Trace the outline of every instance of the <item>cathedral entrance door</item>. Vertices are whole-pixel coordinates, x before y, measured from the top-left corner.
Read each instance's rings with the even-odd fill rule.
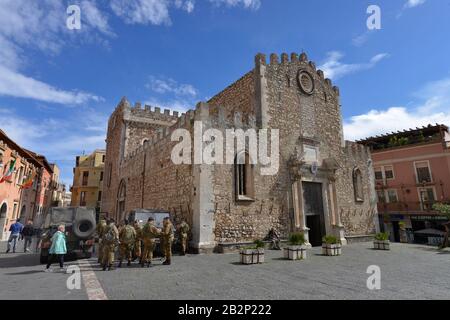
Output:
[[[303,188],[304,206],[304,210],[306,218],[306,226],[310,229],[308,233],[309,237],[309,241],[312,246],[322,246],[322,239],[325,234],[325,229],[324,210],[322,188],[322,183],[304,182],[302,184]]]

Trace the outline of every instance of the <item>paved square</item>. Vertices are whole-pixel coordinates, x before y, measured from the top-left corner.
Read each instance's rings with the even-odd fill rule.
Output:
[[[310,249],[308,259],[303,261],[287,261],[282,258],[282,252],[266,250],[266,264],[247,266],[238,264],[238,254],[225,254],[175,256],[171,267],[162,266],[157,259],[153,268],[142,268],[136,264],[109,272],[102,272],[92,258],[91,262],[93,270],[108,299],[237,299],[450,299],[450,279],[446,276],[450,263],[450,251],[439,251],[432,247],[414,245],[392,244],[392,251],[376,251],[371,249],[372,243],[360,243],[343,247],[343,255],[339,257],[326,257],[321,255],[320,248]],[[65,283],[69,275],[61,274],[48,274],[41,271],[45,267],[37,264],[38,256],[31,254],[6,255],[2,253],[0,257],[0,282],[2,287],[0,299],[87,299],[86,289],[84,283],[81,290],[68,290]],[[366,272],[369,265],[378,265],[381,269],[381,290],[370,291],[365,284],[369,276]]]

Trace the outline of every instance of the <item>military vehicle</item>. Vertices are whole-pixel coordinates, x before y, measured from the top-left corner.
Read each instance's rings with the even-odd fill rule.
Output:
[[[139,224],[142,226],[146,223],[151,216],[155,221],[155,226],[160,229],[163,227],[163,219],[167,217],[170,217],[170,213],[166,211],[162,210],[146,209],[134,209],[136,210],[132,210],[128,216],[128,220],[131,224],[135,221],[139,221]]]
[[[65,257],[68,260],[82,258],[89,258],[91,257],[94,245],[94,237],[96,226],[96,214],[94,209],[83,207],[68,207],[66,208],[51,208],[46,217],[42,229],[40,260],[41,263],[45,263],[48,261],[49,251],[51,244],[51,238],[56,231],[59,225],[65,225],[67,253]]]
[[[150,217],[154,219],[156,228],[162,229],[163,225],[163,219],[167,217],[171,218],[170,217],[170,213],[167,211],[155,209],[133,209],[129,214],[127,219],[131,225],[134,221],[138,221],[141,227],[145,225]],[[160,245],[160,239],[155,239],[155,250],[154,252],[155,256],[160,256],[162,253]],[[177,248],[175,244],[177,243],[177,235],[175,231],[175,226],[174,228],[174,235],[175,237],[174,242],[174,246],[173,250]]]

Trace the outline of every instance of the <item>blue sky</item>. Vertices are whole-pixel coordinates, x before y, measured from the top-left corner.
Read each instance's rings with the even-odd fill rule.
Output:
[[[450,28],[450,0],[393,0],[365,1],[343,0],[124,0],[0,0],[0,114],[3,120],[0,127],[23,146],[46,156],[61,167],[63,181],[70,185],[75,156],[104,146],[107,117],[124,95],[133,103],[137,101],[181,111],[191,108],[199,101],[208,99],[252,69],[255,53],[305,52],[340,87],[346,139],[357,139],[376,134],[438,122],[450,125],[450,43],[448,39]],[[75,3],[81,7],[82,30],[68,30],[66,26],[66,7]],[[366,24],[368,6],[374,4],[381,8],[381,30],[368,31]]]

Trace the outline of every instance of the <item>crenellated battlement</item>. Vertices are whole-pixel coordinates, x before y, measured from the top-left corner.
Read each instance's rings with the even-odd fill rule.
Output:
[[[258,53],[255,57],[255,67],[264,66],[268,67],[275,66],[291,64],[303,64],[309,67],[311,71],[317,75],[318,79],[324,82],[336,95],[340,94],[338,86],[333,86],[332,81],[324,76],[324,73],[321,69],[317,70],[316,64],[312,61],[308,60],[308,57],[306,53],[302,52],[299,56],[297,53],[291,53],[290,56],[286,53],[281,53],[281,62],[277,53],[270,53],[269,64],[267,64],[267,60],[266,55],[262,53]]]
[[[345,143],[344,151],[347,156],[354,158],[358,158],[362,159],[366,158],[369,159],[370,157],[370,149],[362,144],[355,142],[346,140]]]
[[[220,123],[223,128],[228,127],[242,127],[242,123],[236,123],[238,117],[240,120],[243,115],[239,112],[235,112],[233,119],[226,120],[221,113],[211,112],[214,107],[204,102],[199,102],[194,110],[189,110],[181,115],[175,123],[171,126],[163,127],[158,129],[146,139],[145,143],[129,153],[127,157],[125,157],[122,165],[125,165],[135,157],[143,155],[143,153],[154,150],[158,153],[161,147],[174,143],[171,138],[173,132],[178,129],[185,129],[189,131],[193,134],[193,129],[194,121],[202,121],[203,125],[205,125],[205,116],[208,122],[214,125]]]
[[[179,116],[179,111],[173,111],[169,109],[164,109],[163,111],[158,107],[153,107],[149,105],[142,106],[141,102],[136,102],[134,106],[129,108],[131,116],[153,119],[157,120],[170,121],[176,121]]]

